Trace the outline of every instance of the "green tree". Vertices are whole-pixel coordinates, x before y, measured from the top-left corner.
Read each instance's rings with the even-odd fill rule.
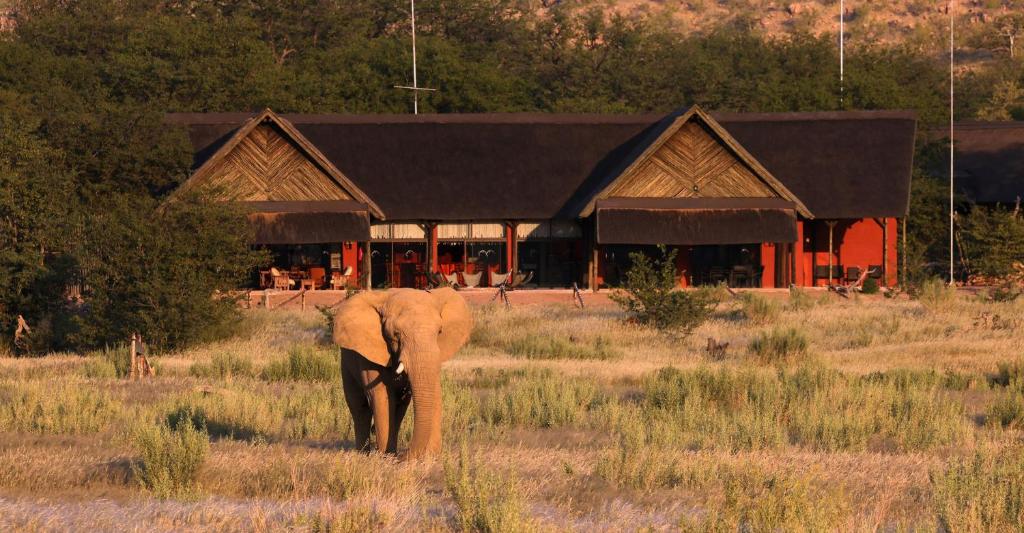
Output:
[[[233,331],[238,315],[238,298],[229,294],[246,280],[255,268],[267,260],[265,254],[250,250],[248,228],[242,212],[227,204],[206,202],[196,198],[181,198],[158,207],[156,200],[123,195],[114,197],[101,208],[91,213],[86,222],[85,236],[78,254],[82,274],[87,290],[84,296],[86,305],[75,318],[77,328],[71,339],[76,346],[98,346],[122,341],[135,331],[160,349],[175,349],[218,338]]]

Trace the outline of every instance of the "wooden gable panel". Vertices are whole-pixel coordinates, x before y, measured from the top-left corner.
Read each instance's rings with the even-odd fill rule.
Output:
[[[669,139],[629,173],[618,180],[607,191],[604,197],[777,197],[778,195],[706,127],[697,121],[692,119],[680,127]]]
[[[290,201],[351,200],[352,196],[347,193],[289,140],[269,124],[260,124],[244,138],[213,168],[205,176],[204,183],[195,185],[218,188],[222,200],[239,201]]]

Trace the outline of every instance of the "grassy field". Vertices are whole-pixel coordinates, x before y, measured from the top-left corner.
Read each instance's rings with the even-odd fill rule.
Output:
[[[935,290],[918,300],[863,297],[843,301],[834,295],[798,292],[785,299],[730,299],[720,304],[712,320],[682,339],[629,325],[614,308],[579,310],[568,306],[474,307],[477,323],[469,346],[445,367],[445,454],[426,464],[351,452],[351,424],[339,386],[334,350],[320,344],[325,329],[319,312],[250,312],[244,337],[195,350],[156,358],[157,378],[142,382],[123,380],[124,364],[116,352],[0,360],[0,529],[279,530],[347,531],[385,529],[508,531],[621,530],[737,531],[899,530],[1008,531],[1024,528],[1024,349],[1024,302],[995,303]],[[723,354],[706,351],[709,336],[728,345]]]

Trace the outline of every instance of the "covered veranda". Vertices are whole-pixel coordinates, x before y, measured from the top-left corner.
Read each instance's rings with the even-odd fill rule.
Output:
[[[630,265],[629,253],[641,252],[653,257],[660,255],[656,245],[662,244],[677,250],[676,267],[680,274],[679,284],[684,287],[723,284],[739,288],[784,287],[793,282],[796,256],[794,245],[797,241],[797,222],[794,206],[791,202],[776,198],[613,198],[597,201],[595,214],[594,270],[590,273],[591,287],[620,286]]]

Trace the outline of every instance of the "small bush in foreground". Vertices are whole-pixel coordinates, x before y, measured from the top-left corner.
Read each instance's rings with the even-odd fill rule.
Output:
[[[789,362],[798,357],[807,356],[809,343],[805,335],[799,330],[795,328],[788,328],[784,329],[776,328],[769,332],[761,332],[750,343],[749,350],[760,362],[769,364]]]
[[[525,497],[515,480],[498,474],[484,467],[470,458],[464,444],[458,456],[446,461],[444,465],[445,485],[457,507],[456,519],[462,531],[469,531],[485,533],[496,532],[524,532],[537,530],[529,517]]]
[[[271,381],[303,381],[328,382],[340,379],[340,371],[339,360],[332,351],[321,350],[313,347],[294,347],[290,350],[287,359],[270,363],[262,372],[263,379]]]
[[[238,356],[232,353],[221,353],[213,356],[209,364],[199,363],[194,363],[190,368],[190,376],[208,378],[214,377],[224,379],[236,376],[243,377],[253,376],[253,366],[250,360]]]
[[[686,334],[704,322],[718,302],[713,289],[700,289],[693,291],[681,291],[677,289],[679,276],[675,266],[675,261],[678,251],[674,249],[668,252],[664,246],[659,246],[662,255],[662,259],[653,259],[641,252],[630,253],[632,265],[626,274],[625,291],[613,293],[610,298],[620,306],[633,321],[663,330],[676,330]]]
[[[1000,450],[982,449],[970,457],[952,460],[943,471],[932,475],[936,513],[944,531],[1024,531],[1024,448],[1015,446]]]
[[[190,424],[181,424],[174,430],[165,425],[148,426],[137,429],[132,442],[141,459],[132,465],[132,472],[140,484],[159,498],[183,497],[193,495],[197,489],[195,481],[209,448],[209,440],[205,431],[196,429]]]

